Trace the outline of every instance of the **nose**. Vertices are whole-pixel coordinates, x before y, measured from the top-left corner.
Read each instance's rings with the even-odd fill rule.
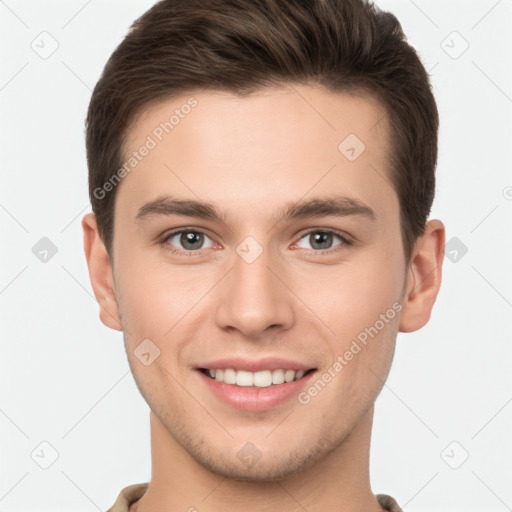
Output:
[[[271,258],[268,250],[264,249],[262,253],[252,262],[246,260],[238,254],[233,255],[233,268],[222,281],[222,285],[219,289],[219,301],[216,310],[216,323],[222,330],[237,330],[247,338],[256,339],[262,335],[268,335],[269,331],[287,330],[293,325],[294,319],[293,294],[286,285],[286,278],[283,263]]]

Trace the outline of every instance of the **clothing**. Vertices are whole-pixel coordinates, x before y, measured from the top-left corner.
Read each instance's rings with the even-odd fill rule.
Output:
[[[144,483],[142,484],[136,484],[123,488],[114,504],[107,512],[129,512],[129,507],[136,501],[142,497],[148,487],[148,483]],[[396,501],[390,496],[382,494],[377,494],[376,497],[380,505],[388,512],[403,512]]]

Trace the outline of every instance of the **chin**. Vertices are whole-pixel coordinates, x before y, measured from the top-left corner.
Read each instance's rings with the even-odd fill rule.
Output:
[[[189,454],[196,462],[211,472],[228,479],[242,482],[269,483],[284,480],[291,476],[306,470],[325,457],[329,451],[328,447],[320,444],[308,447],[303,445],[299,450],[293,451],[285,447],[280,454],[274,447],[259,454],[259,459],[252,462],[247,463],[239,453],[228,453],[218,454],[218,447],[210,445],[209,449],[204,450],[206,443],[201,445],[202,450],[188,446],[183,446]]]

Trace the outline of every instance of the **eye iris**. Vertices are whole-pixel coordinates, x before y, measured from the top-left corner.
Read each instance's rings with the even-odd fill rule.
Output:
[[[200,233],[190,232],[183,232],[180,238],[180,242],[184,248],[192,250],[199,249],[203,242],[204,235]],[[199,245],[199,247],[195,247],[194,244]]]
[[[311,235],[310,236],[311,244],[313,248],[322,249],[328,249],[332,243],[332,234],[328,233],[316,233]],[[317,247],[314,245],[317,244]]]

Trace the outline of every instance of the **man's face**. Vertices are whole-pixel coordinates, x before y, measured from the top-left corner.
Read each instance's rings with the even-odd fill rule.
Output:
[[[127,158],[151,138],[156,144],[118,186],[115,210],[113,257],[115,287],[129,361],[139,389],[165,430],[199,463],[227,477],[264,480],[289,474],[315,463],[337,447],[371,409],[387,375],[393,355],[406,270],[400,233],[398,197],[390,184],[385,114],[374,101],[305,86],[263,90],[243,98],[224,92],[201,92],[157,104],[144,112],[130,132],[125,148]],[[151,203],[166,196],[171,200],[210,203],[221,218],[173,213],[169,205]],[[227,370],[261,370],[255,378],[252,373],[222,372],[228,381],[256,378],[261,387],[245,387],[214,380],[202,370]],[[296,214],[305,203],[333,199],[339,213],[326,209],[310,214],[283,216],[291,206]],[[303,369],[309,372],[297,381],[268,385],[269,374],[277,382],[287,375],[279,369]],[[183,115],[168,134],[157,129],[176,109]],[[192,95],[198,103],[192,108],[181,108]]]

